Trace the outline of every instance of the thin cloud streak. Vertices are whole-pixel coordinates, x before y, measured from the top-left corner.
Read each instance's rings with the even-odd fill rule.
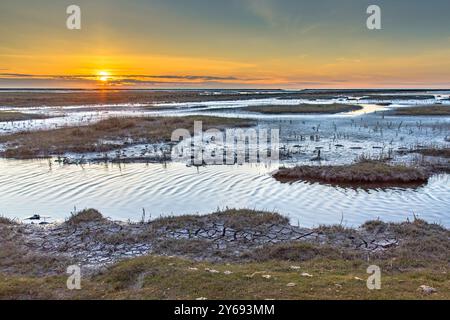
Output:
[[[242,78],[234,76],[225,76],[183,75],[159,75],[137,74],[116,74],[108,76],[111,78],[143,78],[158,79],[191,80],[218,81],[237,81],[241,80],[250,81],[263,80],[265,79],[247,78]],[[17,78],[44,79],[96,79],[100,77],[100,75],[85,74],[79,75],[39,75],[16,73],[0,73],[0,76],[4,77]]]

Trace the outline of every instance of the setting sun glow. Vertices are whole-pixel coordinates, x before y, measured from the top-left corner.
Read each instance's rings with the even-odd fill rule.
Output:
[[[107,82],[109,80],[110,76],[111,75],[107,72],[105,71],[101,71],[98,73],[99,79],[99,80],[103,82]]]

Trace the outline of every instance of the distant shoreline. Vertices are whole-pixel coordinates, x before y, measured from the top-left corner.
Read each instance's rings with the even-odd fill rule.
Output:
[[[431,92],[446,91],[450,91],[450,88],[397,88],[381,89],[371,88],[367,89],[363,88],[347,89],[293,89],[271,88],[254,88],[250,89],[246,88],[54,88],[50,87],[34,88],[19,87],[15,88],[0,88],[0,91],[14,91],[18,90],[37,91],[47,90],[58,91],[219,91],[246,91],[250,92],[255,91],[268,91],[293,92],[341,92],[345,93],[362,92],[421,92],[426,91]]]

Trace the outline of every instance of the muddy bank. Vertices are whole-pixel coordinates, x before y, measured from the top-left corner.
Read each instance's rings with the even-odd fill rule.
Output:
[[[240,262],[277,260],[304,261],[318,257],[329,259],[352,259],[391,258],[396,255],[416,256],[422,259],[443,260],[448,259],[447,253],[450,248],[450,234],[448,230],[436,225],[417,220],[400,224],[390,224],[379,221],[368,222],[357,229],[349,229],[342,226],[325,226],[314,229],[309,229],[289,224],[288,220],[278,214],[248,210],[229,210],[204,216],[187,216],[158,219],[152,222],[132,223],[117,222],[106,219],[97,211],[90,209],[81,212],[62,224],[38,225],[0,222],[0,233],[2,244],[0,251],[0,272],[14,274],[58,274],[65,266],[76,263],[93,272],[122,260],[151,254],[184,257],[198,261],[221,262]]]

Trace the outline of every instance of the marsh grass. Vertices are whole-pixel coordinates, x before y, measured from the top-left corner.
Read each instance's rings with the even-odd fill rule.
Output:
[[[0,274],[6,274],[34,276],[61,274],[65,272],[65,268],[71,264],[70,260],[63,256],[57,257],[57,256],[31,252],[11,242],[2,243],[0,250],[0,268],[2,271]]]
[[[250,259],[258,262],[271,261],[287,261],[296,262],[312,260],[318,258],[335,260],[345,258],[342,251],[335,247],[327,245],[320,245],[304,242],[293,242],[289,243],[285,243],[265,246],[245,255]],[[345,259],[348,259],[348,255]]]
[[[0,111],[0,122],[20,121],[38,119],[43,119],[48,118],[48,116],[37,114],[33,114],[17,112],[9,111]]]
[[[450,148],[431,147],[427,147],[425,148],[421,148],[415,149],[411,152],[422,154],[420,155],[429,156],[446,158],[450,158]]]
[[[151,90],[147,91],[105,90],[75,90],[72,92],[59,92],[55,93],[49,92],[10,92],[0,95],[0,105],[4,106],[19,107],[52,106],[68,106],[106,104],[114,104],[118,105],[132,103],[146,104],[150,107],[157,103],[194,102],[239,100],[272,98],[295,99],[328,99],[342,97],[347,97],[348,95],[369,96],[370,99],[384,100],[399,99],[433,99],[435,96],[414,94],[417,91],[405,90],[306,90],[295,92],[288,92],[284,91],[274,92],[257,93],[250,90],[245,94],[240,94],[232,91],[233,90],[219,94],[207,94],[203,91],[188,90],[164,91]]]
[[[165,255],[169,252],[172,254],[183,256],[194,256],[199,257],[206,251],[211,249],[211,242],[205,240],[193,239],[195,240],[177,239],[165,239],[158,242],[153,249],[153,253],[161,255]]]
[[[426,100],[435,99],[435,96],[431,95],[415,95],[410,93],[412,92],[408,92],[408,94],[392,94],[374,95],[370,95],[364,99],[368,99],[372,100],[372,99],[381,101],[390,100]]]
[[[301,104],[299,105],[279,105],[257,106],[252,106],[244,108],[246,111],[257,112],[265,114],[282,114],[286,113],[297,114],[334,114],[338,113],[355,111],[363,109],[361,106],[341,104]]]
[[[427,182],[431,174],[427,171],[416,166],[396,165],[389,164],[383,161],[373,160],[363,160],[349,165],[327,166],[298,166],[291,168],[282,168],[273,175],[275,179],[281,182],[304,181],[317,182],[348,187],[355,187],[370,188],[404,186],[417,186]]]
[[[176,229],[181,228],[185,228],[191,226],[196,226],[200,227],[212,224],[222,224],[227,227],[239,229],[248,228],[256,228],[264,225],[279,224],[285,225],[289,223],[289,220],[277,213],[240,209],[242,210],[234,209],[225,209],[227,210],[220,211],[207,215],[202,216],[194,215],[188,215],[169,217],[165,217],[154,220],[151,224],[154,228]]]
[[[434,223],[429,223],[421,219],[414,217],[413,221],[408,221],[400,223],[368,222],[361,227],[376,232],[382,232],[389,231],[401,240],[398,247],[387,251],[380,257],[386,260],[396,259],[398,268],[402,269],[425,268],[431,264],[438,263],[442,263],[450,265],[450,257],[448,253],[450,252],[450,231],[438,224]]]
[[[17,221],[13,219],[6,217],[0,215],[0,225],[16,225],[17,223]]]
[[[406,116],[450,116],[450,106],[448,105],[431,105],[429,106],[407,107],[402,108],[398,108],[393,111],[393,114],[397,115]]]
[[[287,96],[282,91],[278,94],[273,93],[259,94],[248,94],[244,95],[236,93],[228,93],[216,95],[205,95],[200,91],[194,91],[190,90],[186,91],[181,90],[169,91],[152,91],[103,90],[95,91],[78,91],[61,93],[41,92],[12,92],[0,95],[0,105],[4,106],[19,107],[52,106],[102,105],[103,104],[125,105],[130,103],[147,105],[148,108],[161,108],[153,104],[164,103],[193,102],[238,100],[264,98],[280,96]]]
[[[347,227],[341,224],[337,224],[333,225],[321,225],[313,230],[321,234],[325,234],[330,238],[332,239],[337,236],[348,238],[353,238],[357,235],[357,231],[355,229]]]
[[[60,155],[69,152],[73,153],[104,152],[115,150],[131,144],[165,142],[170,141],[172,133],[175,129],[184,128],[193,132],[194,121],[202,121],[204,130],[211,128],[223,129],[230,127],[246,127],[254,125],[252,121],[240,119],[232,119],[216,117],[172,117],[168,118],[158,117],[151,118],[147,117],[125,117],[123,118],[112,118],[100,121],[94,124],[76,127],[68,127],[59,129],[16,133],[8,135],[0,136],[0,143],[7,143],[7,148],[0,155],[7,158],[27,159]],[[114,143],[107,143],[103,141],[118,141]]]
[[[354,261],[322,259],[318,258],[307,261],[294,262],[299,270],[292,270],[293,261],[270,261],[255,263],[242,263],[215,264],[168,257],[149,256],[123,261],[95,276],[83,279],[82,290],[70,291],[66,289],[66,276],[48,276],[43,278],[6,275],[0,275],[0,299],[169,299],[183,299],[192,300],[202,297],[209,299],[254,299],[258,300],[271,299],[344,299],[450,299],[450,285],[444,264],[435,264],[425,268],[399,271],[394,268],[389,268],[391,262],[381,261]],[[382,290],[367,290],[366,283],[367,276],[366,269],[370,264],[378,264],[382,269]],[[416,288],[424,284],[437,288],[437,293],[430,295],[422,295]],[[302,272],[310,273],[313,277],[301,277]],[[270,279],[263,278],[262,275],[271,275]],[[289,283],[295,283],[293,287],[286,286]],[[217,273],[207,271],[216,269]],[[392,261],[393,266],[398,262]]]
[[[381,221],[369,221],[360,228],[375,233],[386,230],[400,237],[399,247],[387,249],[383,254],[374,254],[369,258],[344,247],[338,247],[327,244],[317,244],[301,242],[293,242],[263,246],[248,254],[242,260],[217,263],[182,258],[152,255],[124,260],[93,274],[84,274],[82,281],[82,290],[67,290],[66,284],[67,278],[64,267],[73,263],[60,258],[31,254],[23,250],[18,239],[5,240],[8,232],[12,232],[10,226],[0,226],[2,245],[0,249],[0,299],[196,299],[202,297],[210,299],[426,299],[450,299],[449,264],[450,232],[441,226],[415,219],[402,223],[385,223]],[[211,250],[205,241],[169,240],[158,244],[155,253],[163,254],[166,249],[178,248],[179,252],[188,253],[198,257],[204,250]],[[382,290],[368,290],[366,286],[368,265],[378,265],[382,271]],[[318,227],[322,232],[341,233],[346,237],[351,237],[355,230],[339,225]],[[255,222],[267,223],[278,222],[280,217],[262,214]],[[428,285],[436,288],[438,292],[427,296],[417,290],[420,285]],[[236,217],[236,212],[223,212],[222,217]],[[83,213],[83,215],[98,218],[98,212]],[[191,224],[194,217],[185,218]],[[312,276],[302,276],[303,272]]]
[[[64,266],[70,265],[67,257],[52,256],[30,251],[27,247],[23,245],[23,240],[21,230],[21,226],[14,221],[9,219],[0,219],[4,222],[0,224],[0,278],[2,274],[35,276],[48,275],[64,272]]]
[[[371,220],[366,222],[360,227],[370,232],[384,232],[388,226],[388,224],[380,220]]]
[[[72,225],[77,225],[85,223],[94,222],[106,222],[107,220],[100,212],[94,209],[86,209],[79,212],[73,213],[70,217],[66,222],[67,224]]]

